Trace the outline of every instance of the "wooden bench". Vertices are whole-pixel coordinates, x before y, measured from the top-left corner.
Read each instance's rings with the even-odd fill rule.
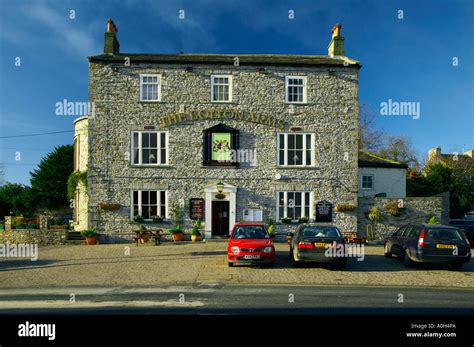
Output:
[[[146,230],[146,234],[147,234],[155,239],[155,245],[160,245],[161,243],[161,235],[163,232],[163,230],[161,229],[154,229],[150,230]],[[139,235],[139,232],[141,231],[135,231],[136,234],[133,239],[135,240],[137,247],[141,238]]]
[[[342,231],[342,235],[346,242],[349,243],[361,244],[365,244],[366,240],[365,238],[360,238],[358,237],[356,232],[344,231]]]

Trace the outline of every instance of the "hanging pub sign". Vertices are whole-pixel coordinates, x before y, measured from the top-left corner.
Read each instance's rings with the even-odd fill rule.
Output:
[[[204,216],[204,199],[200,198],[192,198],[190,199],[189,208],[189,215],[190,219],[195,220],[200,219],[202,220]]]
[[[317,202],[316,207],[316,222],[332,222],[332,215],[333,205],[329,201],[323,200],[325,201],[321,201]]]

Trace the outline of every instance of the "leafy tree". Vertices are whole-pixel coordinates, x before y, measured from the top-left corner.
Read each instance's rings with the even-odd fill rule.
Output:
[[[7,183],[0,187],[0,215],[1,217],[10,215],[11,213],[14,215],[24,215],[28,216],[33,212],[35,204],[34,203],[32,193],[30,187],[25,186],[20,184],[11,183]]]
[[[37,169],[31,173],[31,185],[34,198],[38,207],[43,208],[56,208],[68,206],[67,189],[67,181],[69,176],[73,171],[74,154],[72,145],[57,146],[52,152],[42,159]]]
[[[411,140],[404,136],[387,135],[385,143],[382,149],[378,153],[380,156],[406,164],[412,167],[418,164],[417,156],[412,148],[413,148]]]

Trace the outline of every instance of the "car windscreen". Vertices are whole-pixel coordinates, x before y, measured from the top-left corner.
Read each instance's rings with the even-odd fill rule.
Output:
[[[340,231],[336,228],[332,227],[325,227],[307,226],[309,227],[304,227],[300,233],[301,237],[332,237],[334,238],[341,237]]]
[[[232,238],[235,239],[269,239],[270,237],[264,226],[237,226],[233,232],[232,234]]]
[[[456,241],[461,240],[463,239],[458,230],[454,229],[432,228],[434,229],[429,229],[427,235],[424,237],[435,240],[448,241]]]

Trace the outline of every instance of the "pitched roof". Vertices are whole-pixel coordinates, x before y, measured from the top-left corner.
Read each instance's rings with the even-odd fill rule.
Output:
[[[364,151],[359,151],[358,167],[393,168],[404,169],[408,168],[408,165],[395,161],[389,159],[383,158],[372,153]]]
[[[147,63],[178,64],[228,64],[233,66],[235,57],[239,57],[239,65],[275,65],[298,66],[342,66],[340,67],[351,66],[361,68],[360,62],[346,57],[338,57],[332,58],[328,56],[308,55],[289,55],[267,54],[193,54],[189,53],[173,54],[131,54],[122,53],[118,54],[102,54],[88,57],[90,62],[113,63],[123,63],[126,57],[130,58],[130,63]]]

